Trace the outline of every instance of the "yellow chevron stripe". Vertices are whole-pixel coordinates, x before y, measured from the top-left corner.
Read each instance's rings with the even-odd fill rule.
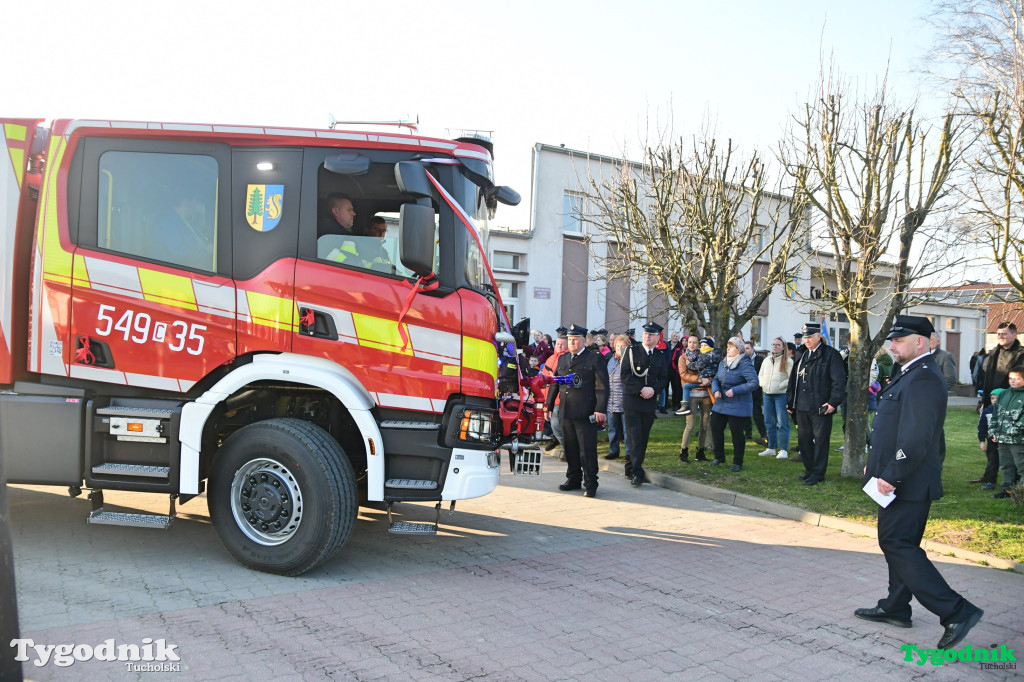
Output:
[[[491,342],[469,337],[463,337],[463,346],[462,355],[464,368],[476,370],[486,373],[497,379],[497,350],[495,345]]]
[[[74,286],[82,288],[91,288],[91,284],[89,280],[88,273],[85,263],[85,258],[79,254],[75,254],[74,259]]]
[[[72,253],[63,250],[60,244],[58,222],[58,194],[55,190],[58,172],[66,147],[62,136],[55,136],[51,141],[47,164],[46,194],[44,208],[40,216],[38,235],[43,245],[44,278],[64,283],[70,284],[72,275]]]
[[[141,286],[144,297],[147,301],[169,305],[194,311],[198,310],[191,278],[147,269],[139,268],[138,272]]]
[[[292,332],[297,332],[297,310],[293,300],[246,290],[246,297],[251,317],[254,323]]]
[[[394,320],[353,313],[352,317],[357,336],[361,346],[383,350],[409,356],[413,355],[413,350],[411,342],[402,350],[403,342],[398,326]],[[406,334],[408,329],[406,324]]]
[[[16,179],[19,189],[22,187],[25,168],[25,158],[23,149],[8,146],[8,150],[16,177]],[[4,135],[7,140],[11,140],[25,142],[28,127],[9,123],[4,125]]]

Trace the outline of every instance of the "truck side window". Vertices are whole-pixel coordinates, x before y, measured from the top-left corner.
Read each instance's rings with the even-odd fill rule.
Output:
[[[191,154],[109,151],[100,155],[99,168],[97,238],[97,247],[195,270],[215,272],[217,260],[217,236],[218,162],[211,156]]]

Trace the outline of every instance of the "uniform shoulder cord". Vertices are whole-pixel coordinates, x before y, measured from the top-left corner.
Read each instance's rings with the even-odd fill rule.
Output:
[[[636,377],[641,378],[646,378],[650,368],[650,366],[641,373],[637,372],[633,364],[633,351],[634,345],[630,345],[629,350],[630,357],[630,361],[629,365],[632,372]]]

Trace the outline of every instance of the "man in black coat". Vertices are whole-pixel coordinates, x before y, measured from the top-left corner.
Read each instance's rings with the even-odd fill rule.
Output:
[[[630,345],[621,361],[621,378],[623,389],[623,404],[626,438],[629,444],[630,456],[626,464],[626,476],[631,478],[632,485],[640,487],[646,478],[642,465],[645,458],[650,430],[654,422],[658,396],[668,383],[668,364],[665,350],[656,348],[662,328],[658,323],[650,322],[643,327],[642,343]]]
[[[799,354],[790,377],[787,393],[787,410],[796,415],[799,448],[806,472],[797,478],[805,485],[816,485],[824,480],[827,468],[833,415],[845,399],[846,387],[846,372],[843,360],[839,352],[821,341],[820,325],[809,323],[803,327],[804,352]]]
[[[998,325],[997,334],[998,345],[986,357],[981,372],[981,387],[984,391],[981,406],[988,405],[991,392],[997,388],[1009,388],[1008,377],[1008,370],[1013,367],[1024,363],[1024,349],[1017,337],[1017,329],[1014,323],[1005,321]]]
[[[865,484],[875,477],[878,492],[885,495],[895,492],[895,500],[878,510],[878,542],[887,562],[889,576],[888,595],[873,608],[856,609],[855,616],[862,619],[911,628],[911,597],[938,616],[945,630],[936,648],[949,649],[960,643],[984,612],[951,589],[920,546],[932,501],[943,497],[941,473],[944,456],[943,428],[946,411],[945,380],[929,352],[928,339],[933,327],[926,317],[896,316],[889,338],[894,359],[902,365],[901,371],[879,395],[877,412],[874,419],[869,456],[865,472]]]
[[[567,463],[566,481],[558,487],[564,491],[583,489],[586,497],[595,497],[598,485],[597,444],[597,425],[605,422],[606,417],[609,383],[606,359],[599,353],[590,350],[585,347],[586,329],[574,324],[568,328],[566,335],[568,351],[559,356],[554,376],[575,375],[577,381],[567,384],[559,384],[549,389],[546,402],[549,412],[553,410],[556,396],[560,396],[560,410],[563,439],[562,444]]]

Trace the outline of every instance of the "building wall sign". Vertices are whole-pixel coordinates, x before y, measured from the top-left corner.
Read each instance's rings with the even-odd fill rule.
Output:
[[[533,299],[539,299],[550,300],[551,296],[551,289],[544,287],[533,287]]]

